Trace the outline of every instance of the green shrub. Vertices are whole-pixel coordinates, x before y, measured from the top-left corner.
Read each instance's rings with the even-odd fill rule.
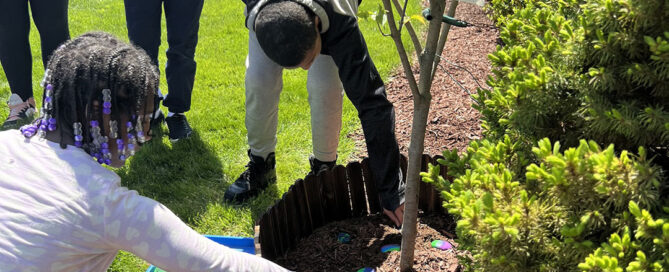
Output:
[[[669,1],[661,0],[590,0],[583,8],[582,24],[585,30],[584,65],[587,69],[588,87],[583,89],[584,104],[581,110],[587,121],[587,128],[585,134],[601,143],[614,143],[618,148],[629,149],[642,145],[652,149],[669,147],[669,42]]]
[[[440,163],[448,166],[450,176],[456,177],[452,183],[437,177],[438,168],[431,166],[423,181],[436,183],[443,191],[444,205],[458,220],[457,231],[461,247],[471,251],[473,259],[464,261],[472,271],[669,271],[669,208],[660,208],[669,205],[666,173],[669,165],[669,0],[620,0],[492,1],[490,6],[500,28],[501,45],[490,57],[494,75],[487,80],[490,90],[480,89],[474,98],[482,104],[475,106],[482,114],[485,140],[471,143],[464,155],[446,151]],[[638,150],[637,156],[624,150]]]
[[[492,90],[479,90],[476,100],[482,102],[478,109],[482,112],[485,135],[497,140],[506,134],[524,142],[526,146],[545,137],[559,141],[566,146],[575,146],[581,138],[592,139],[601,144],[613,143],[620,150],[644,146],[663,163],[669,163],[669,2],[662,0],[637,1],[633,0],[599,0],[526,2],[525,7],[499,19],[500,37],[505,46],[490,55],[494,76],[487,81]]]
[[[445,158],[439,162],[449,167],[449,175],[458,177],[451,183],[438,176],[439,167],[431,166],[428,173],[422,173],[424,181],[434,183],[443,191],[444,207],[458,218],[457,227],[458,238],[463,248],[472,252],[472,260],[465,260],[470,270],[479,271],[574,271],[597,247],[611,236],[629,229],[645,228],[637,209],[657,212],[659,208],[657,187],[660,179],[660,171],[646,159],[644,148],[640,148],[639,155],[635,157],[624,151],[617,157],[612,145],[603,150],[593,141],[588,142],[581,140],[579,146],[561,152],[559,143],[552,144],[548,139],[541,140],[538,146],[533,148],[534,158],[539,163],[531,164],[517,152],[519,145],[506,136],[504,141],[492,142],[486,140],[472,143],[465,154],[460,157],[454,152],[444,152]],[[669,262],[662,263],[662,254],[649,256],[647,262],[660,262],[663,268],[669,269]],[[637,230],[633,243],[642,244],[643,231]],[[627,211],[630,202],[638,203],[636,210],[631,213]],[[661,251],[661,247],[651,245],[649,251]],[[666,248],[669,236],[663,239]],[[664,227],[659,223],[661,233]]]
[[[474,99],[483,102],[480,106],[475,106],[483,115],[482,125],[484,129],[484,134],[491,139],[501,139],[506,133],[514,139],[523,143],[525,152],[529,153],[531,144],[544,137],[560,141],[569,146],[576,145],[581,134],[584,119],[578,113],[580,102],[579,90],[586,84],[578,72],[581,64],[579,45],[583,37],[583,30],[574,22],[546,4],[530,4],[501,21],[500,38],[505,46],[498,46],[497,51],[489,55],[493,68],[493,76],[487,81],[492,90],[479,89]]]

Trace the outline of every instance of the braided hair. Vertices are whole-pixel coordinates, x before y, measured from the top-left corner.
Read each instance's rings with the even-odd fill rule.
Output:
[[[114,138],[120,155],[119,159],[124,160],[129,156],[134,154],[135,144],[144,142],[143,118],[153,118],[147,107],[154,99],[159,81],[158,71],[144,51],[126,43],[107,33],[101,32],[90,32],[63,44],[53,53],[48,63],[43,82],[44,98],[41,117],[31,124],[21,128],[21,132],[28,138],[37,134],[44,137],[47,131],[54,131],[58,128],[60,135],[60,146],[65,149],[67,143],[74,139],[75,146],[80,147],[93,156],[101,163],[110,164],[111,158],[108,141]],[[127,134],[119,135],[124,128]],[[124,125],[119,122],[127,119]],[[127,141],[122,139],[127,135]]]

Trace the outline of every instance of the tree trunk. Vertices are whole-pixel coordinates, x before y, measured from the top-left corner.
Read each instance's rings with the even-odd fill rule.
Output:
[[[431,97],[415,97],[413,115],[411,140],[409,150],[409,159],[407,173],[407,185],[405,199],[405,210],[402,229],[402,242],[401,247],[402,253],[400,263],[400,271],[411,271],[413,266],[416,234],[417,232],[417,218],[420,187],[420,172],[422,160],[421,160],[424,148],[424,142],[428,116],[431,101]]]
[[[405,196],[405,210],[403,218],[400,271],[412,271],[414,257],[415,243],[417,228],[418,205],[420,189],[420,176],[421,160],[424,147],[424,141],[428,116],[431,100],[432,70],[438,43],[442,23],[439,19],[430,21],[425,48],[423,53],[420,57],[420,77],[418,87],[419,95],[414,94],[414,115],[412,123],[412,133],[409,151],[409,162],[407,172],[407,184]],[[434,18],[441,18],[445,7],[445,0],[431,0],[430,5],[431,11]]]

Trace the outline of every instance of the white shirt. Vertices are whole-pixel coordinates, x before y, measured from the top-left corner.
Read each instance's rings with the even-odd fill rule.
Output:
[[[0,271],[107,271],[119,250],[129,251],[141,258],[167,271],[287,271],[277,265],[256,256],[239,252],[216,243],[202,236],[190,228],[165,206],[120,185],[120,177],[97,163],[81,149],[71,146],[61,150],[59,144],[46,141],[37,137],[26,139],[16,130],[0,132]]]

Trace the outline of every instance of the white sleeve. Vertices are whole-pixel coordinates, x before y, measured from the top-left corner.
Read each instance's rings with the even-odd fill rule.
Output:
[[[131,252],[137,256],[158,267],[167,271],[289,271],[271,262],[256,256],[234,250],[214,242],[192,230],[165,206],[151,199],[138,195],[136,191],[130,191],[122,187],[112,191],[107,198],[105,209],[105,236],[109,244],[119,249]]]

